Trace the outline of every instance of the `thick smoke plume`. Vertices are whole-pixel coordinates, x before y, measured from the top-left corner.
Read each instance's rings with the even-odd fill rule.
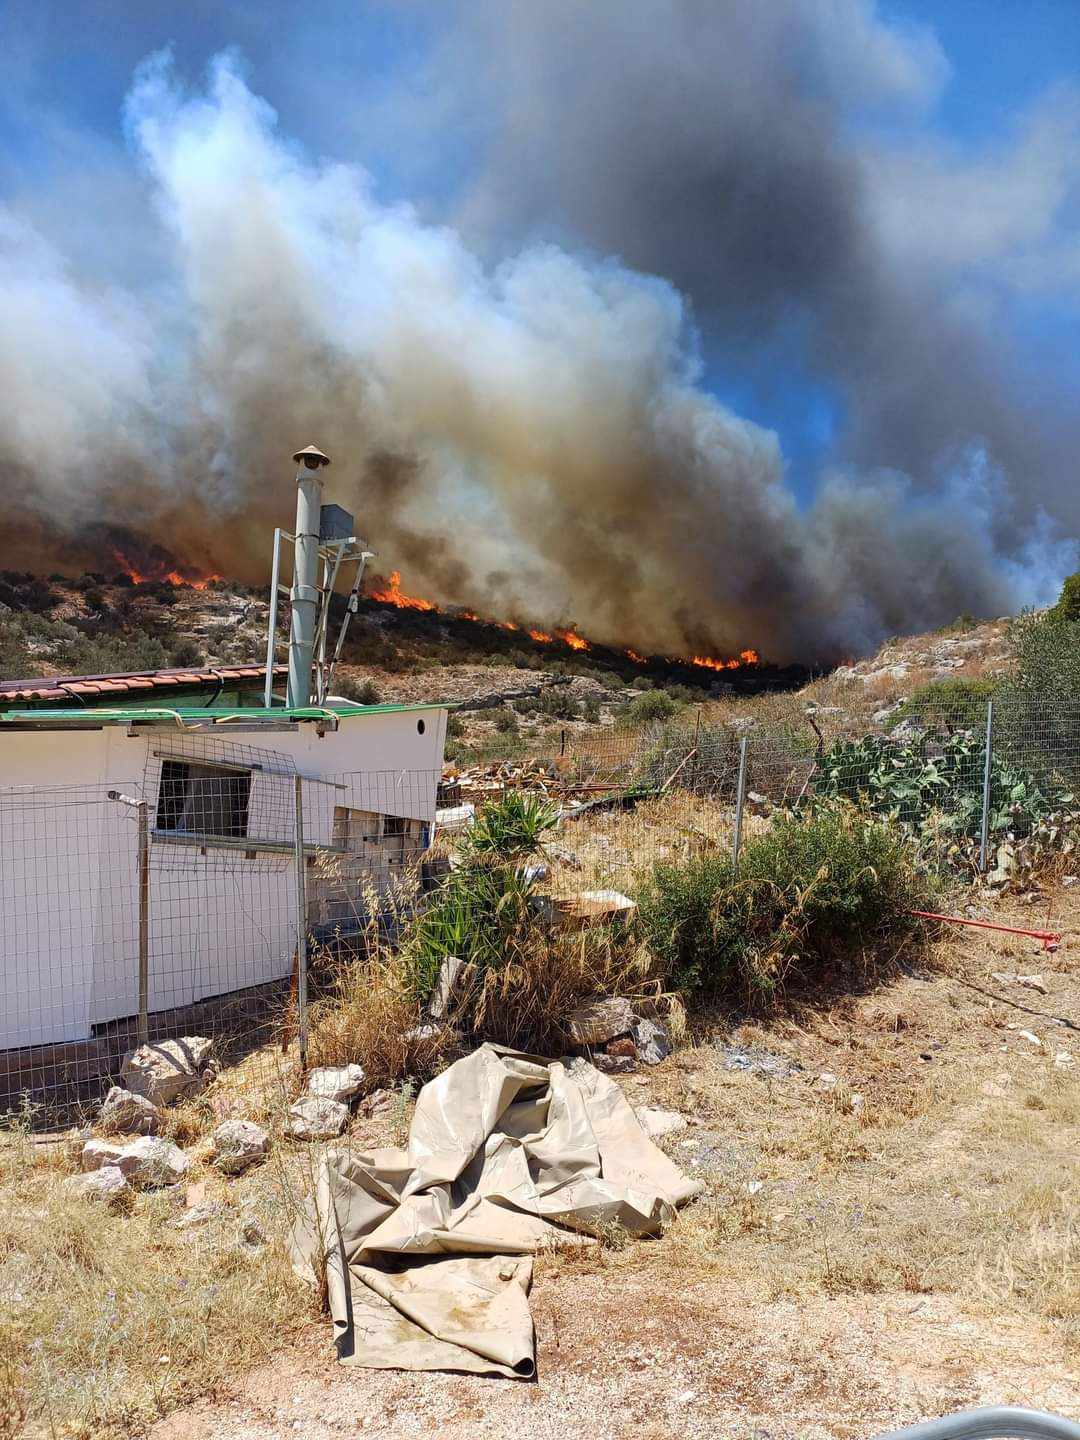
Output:
[[[309,161],[277,133],[274,112],[251,92],[228,56],[214,62],[206,93],[184,94],[160,55],[142,67],[130,95],[126,122],[171,250],[163,281],[138,293],[94,288],[29,226],[0,210],[0,408],[0,460],[8,480],[3,563],[104,563],[89,537],[123,524],[193,567],[265,581],[269,528],[292,517],[292,450],[313,441],[333,456],[327,495],[354,508],[385,569],[401,566],[408,588],[492,613],[579,624],[588,635],[643,650],[729,654],[751,644],[772,660],[822,661],[874,645],[884,634],[937,624],[965,610],[991,615],[1037,599],[1070,559],[1033,503],[1017,518],[997,446],[985,443],[974,409],[955,426],[918,439],[950,459],[931,491],[915,451],[910,471],[837,467],[806,512],[791,497],[776,435],[728,411],[703,389],[693,319],[674,285],[612,260],[584,259],[553,243],[529,243],[511,258],[486,265],[455,230],[423,223],[409,207],[381,204],[360,168]],[[631,223],[621,247],[609,224],[588,226],[599,245],[653,267],[669,246]],[[835,257],[834,289],[849,264],[858,296],[869,283],[866,256],[846,243]],[[741,296],[702,283],[701,308],[736,320]],[[706,257],[687,254],[670,272],[691,288]],[[837,346],[859,333],[853,317],[817,342]],[[897,425],[912,419],[886,384]],[[768,178],[785,197],[783,173]]]

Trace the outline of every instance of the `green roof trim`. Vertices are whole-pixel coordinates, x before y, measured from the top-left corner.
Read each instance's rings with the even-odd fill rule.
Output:
[[[314,721],[337,721],[355,716],[449,709],[449,704],[437,702],[418,702],[398,704],[359,705],[338,703],[305,707],[202,707],[198,706],[92,707],[46,708],[0,711],[0,723],[44,726],[72,722],[96,722],[100,724],[128,724],[153,721],[173,722],[182,725],[192,721],[212,722],[227,727],[231,723]]]

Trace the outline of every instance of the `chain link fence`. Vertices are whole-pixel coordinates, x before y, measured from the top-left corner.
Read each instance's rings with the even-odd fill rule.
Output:
[[[511,789],[544,797],[560,814],[559,828],[535,874],[538,888],[552,898],[630,892],[649,865],[717,851],[733,855],[778,812],[808,812],[821,801],[843,800],[937,848],[962,872],[1004,875],[1040,847],[1068,855],[1080,816],[1080,702],[1051,704],[1022,694],[896,714],[872,733],[845,737],[833,723],[827,742],[812,709],[805,725],[704,724],[696,714],[633,733],[565,735],[547,755],[440,775],[430,771],[368,771],[312,777],[273,747],[170,731],[148,741],[142,768],[108,783],[0,790],[0,893],[5,1000],[0,1019],[0,1113],[26,1111],[38,1124],[72,1123],[121,1076],[125,1056],[140,1044],[191,1035],[209,1036],[222,1063],[305,1053],[307,1004],[334,968],[399,941],[403,928],[452,863],[457,832],[481,804]]]

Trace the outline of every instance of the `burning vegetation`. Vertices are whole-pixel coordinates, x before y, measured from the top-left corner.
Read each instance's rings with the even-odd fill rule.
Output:
[[[401,572],[395,569],[390,574],[388,581],[379,582],[367,592],[369,599],[401,609],[443,615],[455,619],[515,632],[520,631],[539,645],[561,644],[578,653],[591,652],[601,647],[581,634],[573,627],[555,627],[550,631],[529,627],[518,622],[498,620],[482,616],[471,610],[453,607],[445,608],[430,600],[405,593],[401,587]],[[626,647],[620,653],[635,664],[645,666],[655,659],[677,666],[689,666],[712,671],[723,672],[761,666],[760,654],[754,648],[745,648],[736,656],[727,658],[707,655],[648,657]]]

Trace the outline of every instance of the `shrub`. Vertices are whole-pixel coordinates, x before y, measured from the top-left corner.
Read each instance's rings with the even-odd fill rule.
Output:
[[[670,719],[677,713],[679,706],[675,700],[662,690],[649,690],[629,701],[619,712],[619,724],[626,728],[639,728],[649,724]]]
[[[537,712],[554,719],[567,720],[577,718],[578,712],[577,703],[567,686],[552,686],[543,690],[537,701]]]
[[[976,837],[981,827],[985,750],[985,736],[973,731],[959,731],[944,737],[925,736],[915,744],[902,746],[884,737],[869,736],[855,742],[838,741],[818,760],[814,781],[815,797],[828,801],[848,799],[871,813],[919,831],[933,822],[935,833],[947,837]],[[1054,812],[1074,805],[1072,794],[1012,762],[995,748],[991,756],[989,829],[992,835],[1010,833],[1022,836]]]
[[[344,676],[336,685],[337,693],[343,698],[365,705],[375,705],[380,703],[381,695],[378,687],[370,677],[357,681]]]
[[[1073,622],[1080,621],[1080,571],[1065,578],[1059,599],[1048,613],[1048,617],[1057,622]]]
[[[582,702],[581,714],[583,719],[591,724],[599,724],[601,719],[601,711],[599,699],[594,695],[588,695]]]
[[[495,713],[494,725],[497,732],[501,734],[516,734],[518,730],[518,721],[515,712],[511,709],[503,707]]]
[[[949,728],[977,728],[985,725],[988,701],[996,689],[995,681],[987,678],[975,679],[954,678],[927,684],[917,689],[890,717],[889,728],[895,728],[903,719],[916,719],[928,726]]]
[[[186,638],[180,640],[173,648],[170,655],[170,663],[176,667],[184,667],[201,665],[203,658],[200,648],[193,640]]]
[[[545,837],[557,823],[558,815],[554,808],[535,795],[511,790],[479,809],[463,835],[460,848],[464,855],[498,863],[518,863],[539,852]]]
[[[465,726],[463,720],[455,713],[451,712],[448,716],[446,734],[448,738],[460,738],[465,732]]]
[[[639,889],[639,918],[649,948],[662,965],[668,983],[682,989],[759,1001],[772,997],[793,977],[807,983],[821,982],[837,966],[858,964],[864,972],[888,962],[916,924],[908,910],[928,907],[929,887],[895,828],[863,819],[848,806],[833,806],[805,819],[791,816],[778,819],[768,831],[745,842],[737,871],[729,856],[715,851],[681,863],[657,862]]]
[[[510,792],[479,810],[459,843],[459,863],[411,926],[401,951],[409,994],[418,1002],[431,995],[444,959],[453,955],[464,962],[455,990],[454,1026],[469,1036],[545,1049],[563,1044],[566,1015],[588,994],[640,989],[649,965],[625,930],[572,933],[552,928],[534,905],[537,881],[524,862],[538,851],[556,819],[555,811],[534,796]]]

